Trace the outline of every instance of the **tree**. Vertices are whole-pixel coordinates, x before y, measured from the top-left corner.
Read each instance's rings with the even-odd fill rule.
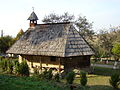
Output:
[[[87,79],[86,72],[82,71],[81,70],[80,77],[80,83],[83,87],[84,86],[87,84]]]
[[[112,53],[118,58],[120,57],[120,43],[116,43],[116,45],[115,43],[112,49]]]
[[[72,72],[67,73],[66,78],[68,84],[73,84],[73,82],[75,78],[75,72],[71,71]]]
[[[73,15],[71,15],[67,12],[66,12],[62,15],[58,15],[54,13],[52,13],[47,16],[46,15],[42,21],[45,23],[53,23],[66,22],[70,22],[74,21],[75,16]]]
[[[45,23],[52,23],[67,22],[74,22],[78,28],[80,33],[83,37],[86,37],[84,38],[88,40],[92,39],[92,34],[93,36],[94,32],[92,29],[92,23],[89,23],[85,16],[84,17],[80,16],[75,20],[75,16],[70,14],[67,12],[66,12],[62,15],[58,15],[54,13],[52,13],[47,16],[46,15],[42,21]]]
[[[92,23],[89,23],[85,16],[84,17],[80,16],[79,16],[77,20],[75,22],[77,26],[79,29],[80,34],[87,39],[92,39],[92,35],[94,35],[94,31],[92,29]]]
[[[104,53],[103,53],[105,57],[107,57],[111,55],[112,45],[112,38],[110,34],[111,33],[109,33],[106,31],[101,31],[101,34],[99,36],[99,44],[102,49],[103,49]]]
[[[30,72],[29,74],[29,68],[27,62],[25,60],[20,63],[18,61],[15,66],[15,73],[22,76],[29,76]]]
[[[24,33],[25,32],[21,29],[18,33],[16,37],[15,36],[15,40],[16,42],[19,38],[20,40],[20,38]]]
[[[12,44],[13,46],[14,40],[11,36],[7,35],[9,36],[0,37],[0,53],[5,53]]]
[[[118,87],[120,83],[120,75],[115,73],[114,73],[109,80],[110,85],[114,88],[116,89],[114,90],[119,90],[119,87]]]

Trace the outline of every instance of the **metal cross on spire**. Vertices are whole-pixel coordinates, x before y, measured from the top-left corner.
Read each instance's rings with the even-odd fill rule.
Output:
[[[34,7],[32,7],[32,8],[34,12]]]

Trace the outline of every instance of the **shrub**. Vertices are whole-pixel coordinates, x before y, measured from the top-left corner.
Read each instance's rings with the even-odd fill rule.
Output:
[[[41,79],[51,80],[53,76],[52,71],[52,69],[49,69],[48,72],[46,68],[45,67],[45,71],[42,72],[39,76],[40,80]]]
[[[0,66],[2,69],[2,71],[7,71],[8,63],[7,65],[7,61],[8,60],[4,59],[0,62]]]
[[[72,84],[74,80],[75,76],[75,72],[72,71],[70,72],[66,75],[66,79],[68,84]]]
[[[24,60],[25,61],[20,62],[22,63],[16,62],[15,69],[15,73],[22,76],[29,76],[29,68],[26,61]]]
[[[19,62],[15,62],[17,63],[14,63],[15,67],[15,72],[17,75],[20,74],[20,66]]]
[[[60,82],[60,77],[58,72],[56,75],[55,73],[54,79],[56,82]]]
[[[8,62],[8,71],[11,75],[13,71],[13,63],[10,59]]]
[[[39,69],[36,67],[33,68],[34,72],[34,75],[39,75]]]
[[[29,68],[27,62],[25,60],[21,62],[19,66],[20,75],[25,76],[29,76]]]
[[[53,76],[52,71],[52,69],[49,69],[46,74],[46,78],[47,80],[51,80]]]
[[[15,59],[13,63],[14,63],[14,66],[19,63],[17,59]]]
[[[3,56],[0,56],[0,62],[3,58]]]
[[[118,87],[120,83],[120,78],[119,74],[113,74],[110,79],[109,81],[113,88],[118,89]]]
[[[83,87],[84,86],[87,84],[87,79],[86,72],[82,71],[81,70],[80,76],[81,80],[80,78],[80,83]]]

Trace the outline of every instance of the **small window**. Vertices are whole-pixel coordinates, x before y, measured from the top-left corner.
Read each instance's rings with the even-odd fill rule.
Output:
[[[52,56],[51,55],[50,61],[55,62],[56,61],[56,57]]]

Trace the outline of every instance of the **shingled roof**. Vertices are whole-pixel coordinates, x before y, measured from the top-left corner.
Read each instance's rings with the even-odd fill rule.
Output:
[[[19,54],[32,55],[36,55],[53,56],[63,57],[78,56],[89,55],[93,55],[94,53],[90,46],[89,45],[79,33],[74,26],[73,23],[56,23],[52,24],[40,24],[35,26],[35,28],[29,28],[21,38],[6,52],[8,53]]]
[[[38,18],[34,11],[33,11],[29,17],[28,20],[38,20]]]

